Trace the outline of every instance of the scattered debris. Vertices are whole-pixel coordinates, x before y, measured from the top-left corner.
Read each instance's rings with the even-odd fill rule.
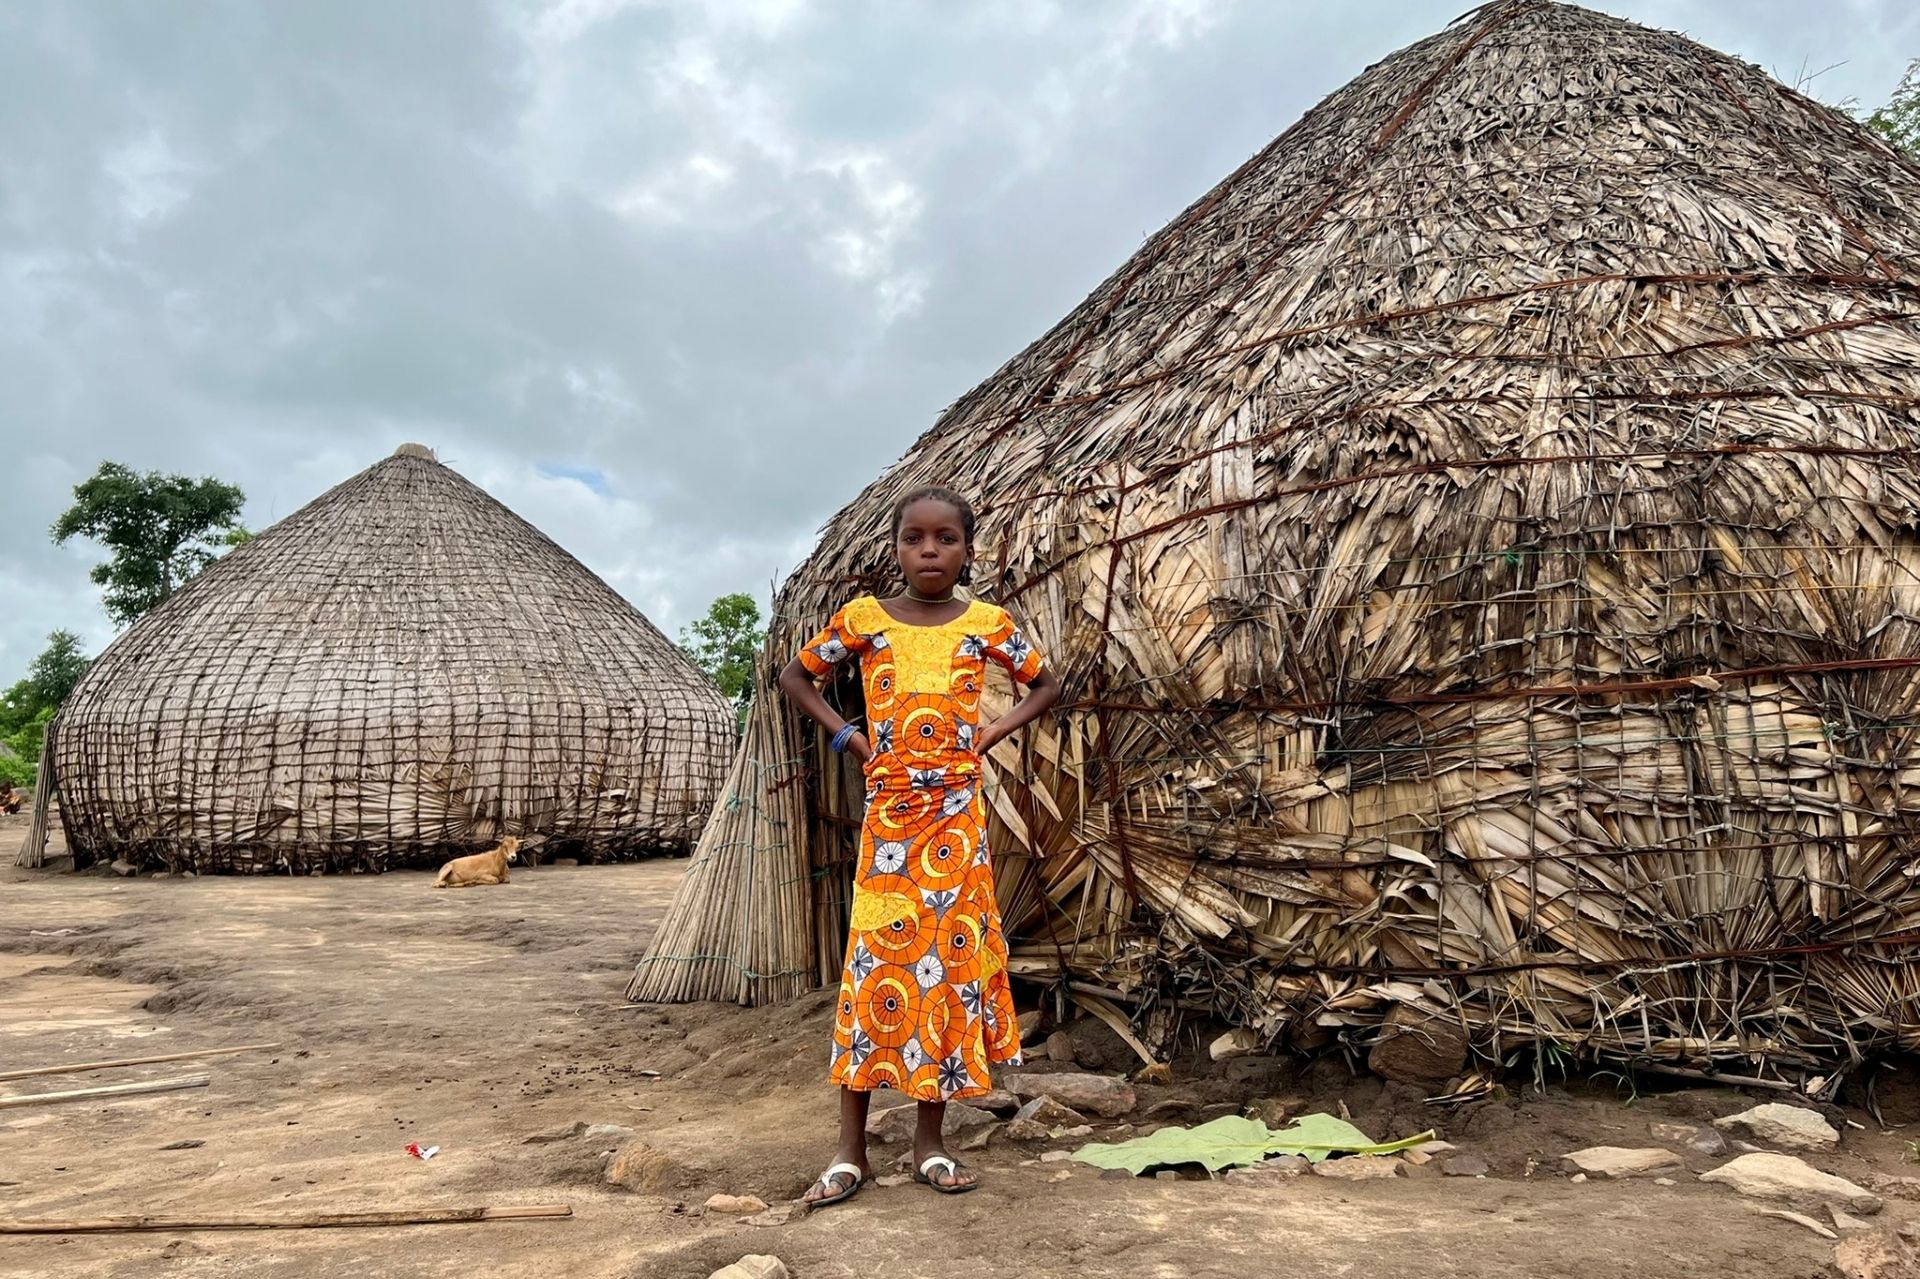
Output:
[[[1828,1240],[1835,1240],[1839,1238],[1836,1232],[1812,1218],[1802,1214],[1782,1209],[1756,1209],[1758,1215],[1782,1219],[1801,1226]]]
[[[1663,1148],[1630,1148],[1599,1146],[1573,1152],[1563,1157],[1562,1171],[1612,1179],[1657,1175],[1683,1166],[1680,1157]]]
[[[1840,1133],[1818,1112],[1801,1107],[1779,1103],[1765,1103],[1736,1115],[1716,1120],[1714,1126],[1724,1132],[1730,1132],[1756,1142],[1786,1150],[1818,1152],[1832,1150],[1840,1144]]]
[[[440,1152],[440,1147],[433,1145],[423,1147],[420,1143],[414,1142],[407,1144],[404,1148],[405,1153],[415,1158],[425,1161],[430,1160]]]
[[[617,1150],[609,1157],[604,1174],[606,1183],[643,1193],[657,1193],[680,1181],[684,1171],[675,1161],[659,1150],[641,1141],[633,1141]]]
[[[1821,1207],[1836,1203],[1853,1212],[1871,1216],[1883,1208],[1883,1200],[1845,1179],[1819,1171],[1795,1156],[1761,1152],[1741,1155],[1720,1168],[1702,1175],[1700,1181],[1726,1185],[1747,1196],[1785,1201],[1797,1207]]]

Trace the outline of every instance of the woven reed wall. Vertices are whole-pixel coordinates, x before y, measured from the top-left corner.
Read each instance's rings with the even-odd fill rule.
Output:
[[[926,482],[954,484],[982,506],[980,591],[1025,619],[1067,684],[1058,721],[996,751],[992,838],[1017,972],[1124,1003],[1154,1045],[1197,1005],[1291,1045],[1365,1044],[1396,1005],[1466,1022],[1489,1057],[1541,1040],[1612,1056],[1809,1067],[1920,1039],[1920,880],[1913,874],[1920,816],[1920,170],[1848,119],[1693,41],[1570,6],[1508,0],[1388,58],[1336,93],[1161,232],[1060,325],[967,396],[835,519],[778,597],[768,670],[860,588],[892,589],[886,522],[895,495]],[[755,881],[808,907],[810,928],[744,929],[738,900],[679,903],[629,991],[635,998],[775,1000],[837,975],[859,784],[770,697],[730,784],[742,795],[695,850],[708,885]]]
[[[50,747],[68,842],[82,859],[115,855],[189,868],[291,871],[429,863],[512,834],[544,837],[543,856],[565,851],[598,858],[689,846],[713,803],[736,738],[733,712],[707,678],[629,604],[552,542],[418,446],[407,446],[231,553],[107,648],[59,714]]]

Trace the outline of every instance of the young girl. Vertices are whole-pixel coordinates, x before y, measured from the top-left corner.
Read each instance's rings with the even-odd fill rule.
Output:
[[[873,1089],[894,1088],[919,1102],[914,1149],[915,1180],[948,1195],[973,1190],[979,1179],[942,1149],[942,1124],[947,1102],[988,1092],[990,1063],[1019,1061],[1020,1045],[985,835],[982,762],[991,747],[1046,711],[1059,697],[1059,684],[1004,609],[953,595],[973,558],[974,513],[962,496],[932,487],[907,494],[892,513],[894,549],[907,589],[882,601],[866,595],[845,605],[782,671],[778,685],[798,708],[833,732],[833,749],[852,752],[864,765],[868,793],[838,1006],[830,1078],[841,1087],[841,1133],[836,1159],[805,1197],[818,1206],[851,1198],[871,1175],[866,1152],[866,1122]],[[826,702],[813,681],[857,653],[864,680],[866,729],[847,724]],[[979,725],[979,702],[988,660],[1005,668],[1029,692],[1004,718]]]

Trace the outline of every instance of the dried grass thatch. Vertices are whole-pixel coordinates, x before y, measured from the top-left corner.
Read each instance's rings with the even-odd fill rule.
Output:
[[[1920,398],[1920,170],[1850,120],[1697,43],[1571,6],[1512,0],[1483,8],[1361,74],[1175,220],[1063,322],[971,393],[836,519],[781,593],[767,660],[780,660],[856,588],[888,585],[888,503],[911,485],[953,483],[982,504],[980,591],[1024,616],[1068,685],[1058,724],[1000,749],[993,805],[999,886],[1021,973],[1131,1002],[1150,1042],[1196,1003],[1293,1045],[1364,1044],[1397,1004],[1467,1021],[1484,1053],[1542,1039],[1619,1057],[1821,1063],[1920,1038],[1920,886],[1913,867],[1920,808]],[[695,851],[700,867],[630,991],[639,998],[777,999],[836,974],[859,789],[774,698],[763,700],[726,810]],[[746,904],[699,894],[750,878],[811,907],[810,928],[755,930],[737,921]]]
[[[562,549],[420,447],[410,444],[240,547],[130,629],[94,663],[53,723],[48,749],[68,842],[80,860],[111,855],[205,869],[291,870],[388,866],[434,860],[511,834],[544,839],[544,852],[575,851],[595,858],[690,844],[719,791],[736,737],[733,713],[714,685],[639,613]]]

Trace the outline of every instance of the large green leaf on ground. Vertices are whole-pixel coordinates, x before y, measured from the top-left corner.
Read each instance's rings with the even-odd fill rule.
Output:
[[[1432,1139],[1431,1131],[1393,1143],[1376,1143],[1348,1122],[1323,1113],[1301,1116],[1286,1129],[1275,1133],[1259,1120],[1241,1116],[1225,1116],[1191,1128],[1167,1127],[1143,1137],[1117,1143],[1091,1143],[1073,1154],[1074,1160],[1103,1168],[1124,1168],[1138,1175],[1151,1169],[1198,1163],[1212,1171],[1256,1163],[1274,1154],[1297,1154],[1317,1163],[1334,1154],[1392,1154]]]

